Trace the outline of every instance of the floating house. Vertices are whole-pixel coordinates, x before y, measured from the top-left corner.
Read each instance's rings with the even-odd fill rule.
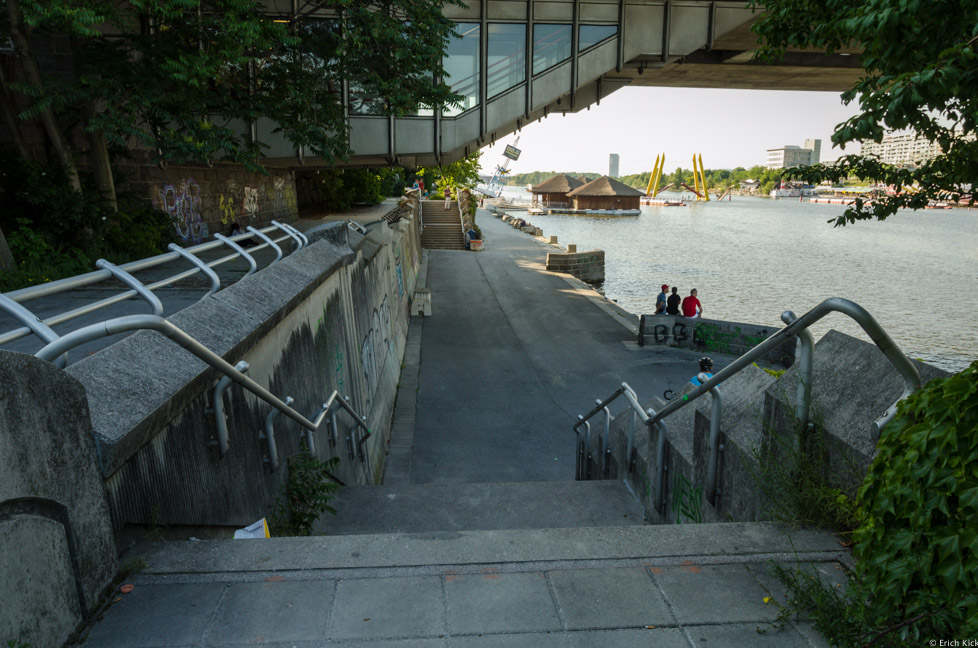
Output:
[[[569,192],[585,184],[578,180],[565,174],[558,174],[535,186],[531,190],[534,205],[544,207],[571,207],[571,201],[567,196]]]
[[[572,199],[574,210],[624,212],[638,212],[640,208],[640,197],[644,195],[642,191],[635,189],[607,176],[603,176],[586,184],[573,189],[567,193],[567,197]]]

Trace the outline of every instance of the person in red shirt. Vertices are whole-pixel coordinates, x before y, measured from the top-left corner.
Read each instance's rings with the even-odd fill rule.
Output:
[[[697,290],[692,288],[690,295],[683,299],[681,307],[682,313],[686,318],[696,318],[701,316],[703,312],[703,308],[700,302],[697,298]]]

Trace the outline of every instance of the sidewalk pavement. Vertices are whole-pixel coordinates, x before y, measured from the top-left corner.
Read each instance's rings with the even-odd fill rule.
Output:
[[[772,524],[720,524],[282,538],[260,540],[159,543],[142,548],[147,567],[129,581],[135,586],[130,594],[119,594],[83,638],[85,648],[230,647],[260,644],[280,647],[365,646],[389,648],[524,647],[627,647],[700,648],[704,646],[802,648],[828,646],[806,620],[779,622],[777,600],[784,601],[782,590],[767,573],[768,560],[791,564],[798,560],[828,582],[842,583],[840,547],[829,534],[795,531],[789,541],[784,529]]]

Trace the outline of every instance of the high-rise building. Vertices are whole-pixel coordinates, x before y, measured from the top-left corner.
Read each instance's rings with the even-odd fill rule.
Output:
[[[925,138],[913,132],[887,133],[879,143],[869,140],[861,141],[861,155],[873,157],[884,163],[893,165],[914,167],[936,157],[943,152],[938,142],[930,142]]]
[[[817,139],[813,140],[805,140],[805,148],[792,145],[787,145],[780,148],[767,150],[767,169],[789,168],[814,164],[819,161],[821,140]]]
[[[612,153],[609,157],[609,177],[614,178],[619,178],[619,155]]]

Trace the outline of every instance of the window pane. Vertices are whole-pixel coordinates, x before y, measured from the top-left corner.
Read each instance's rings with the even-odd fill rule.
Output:
[[[583,51],[604,40],[617,34],[618,28],[616,25],[579,25],[579,51]]]
[[[476,106],[479,100],[479,35],[480,27],[478,23],[457,23],[455,29],[459,37],[453,37],[448,45],[444,62],[445,81],[451,88],[453,92],[462,95],[461,105],[457,107],[451,106],[445,108],[444,114],[450,116],[457,115]]]
[[[349,91],[350,113],[356,115],[385,115],[385,103],[383,99],[371,93],[367,93],[363,87],[355,81],[349,82]]]
[[[515,86],[525,80],[526,66],[526,24],[489,24],[488,30],[487,95],[491,97]]]
[[[535,75],[569,58],[571,54],[571,39],[572,25],[535,24],[533,34],[533,74]]]

